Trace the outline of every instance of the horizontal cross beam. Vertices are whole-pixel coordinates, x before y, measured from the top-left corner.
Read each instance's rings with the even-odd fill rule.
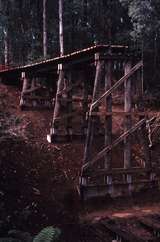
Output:
[[[96,177],[104,175],[119,175],[123,174],[121,175],[130,174],[146,174],[153,173],[160,174],[160,167],[152,168],[135,167],[133,167],[128,169],[122,168],[114,168],[110,170],[106,169],[102,169],[94,170],[95,169],[85,171],[84,173],[83,171],[83,177]]]

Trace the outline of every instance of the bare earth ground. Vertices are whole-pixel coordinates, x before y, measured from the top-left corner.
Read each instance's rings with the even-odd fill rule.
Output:
[[[49,123],[53,115],[50,111],[36,112],[21,112],[19,109],[19,101],[20,91],[15,87],[0,85],[0,130],[5,130],[0,137],[0,166],[1,164],[0,175],[1,179],[0,186],[0,210],[2,209],[0,220],[6,221],[2,226],[2,231],[0,227],[0,232],[4,231],[3,225],[12,227],[15,223],[21,227],[20,229],[24,229],[36,231],[48,224],[61,223],[68,223],[77,218],[77,211],[75,206],[75,211],[71,212],[74,199],[73,188],[78,175],[81,159],[80,155],[82,148],[80,145],[75,144],[71,146],[68,144],[56,146],[48,144],[46,138],[49,128]],[[22,220],[24,213],[26,222]],[[68,159],[67,153],[70,153],[70,158]]]
[[[19,104],[20,90],[16,87],[6,86],[0,83],[0,178],[0,236],[3,236],[9,229],[16,228],[24,231],[28,231],[34,234],[42,228],[48,225],[54,225],[59,227],[74,225],[85,222],[90,223],[96,222],[106,217],[115,218],[123,218],[130,219],[130,217],[136,217],[156,213],[160,214],[160,209],[159,196],[155,193],[139,196],[139,202],[135,199],[124,199],[114,202],[110,200],[106,201],[94,201],[90,204],[84,206],[80,205],[76,189],[77,181],[82,162],[83,152],[83,144],[74,143],[70,144],[63,144],[55,145],[47,143],[46,136],[49,132],[50,123],[52,119],[52,111],[20,111]]]

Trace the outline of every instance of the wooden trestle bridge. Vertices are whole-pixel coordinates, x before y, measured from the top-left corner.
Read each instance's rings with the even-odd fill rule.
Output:
[[[21,110],[36,109],[49,109],[53,110],[53,118],[50,132],[47,136],[48,141],[53,143],[60,142],[73,142],[77,140],[85,143],[83,163],[80,175],[80,191],[83,198],[85,199],[96,196],[103,196],[108,194],[115,196],[130,194],[133,192],[137,192],[144,188],[149,188],[158,187],[159,181],[159,170],[158,165],[154,167],[151,158],[147,126],[154,121],[154,118],[149,120],[143,106],[143,84],[141,77],[143,63],[140,57],[133,51],[129,51],[128,47],[124,46],[98,45],[60,57],[46,60],[36,63],[18,67],[4,69],[0,71],[0,77],[2,81],[11,83],[18,80],[23,82],[20,103]],[[140,164],[134,160],[133,153],[133,145],[138,144],[143,153],[143,162]],[[113,123],[116,115],[123,119],[123,130],[120,130],[119,136],[115,135]],[[118,98],[121,100],[121,111],[115,111],[114,104]],[[123,154],[119,158],[119,148],[121,148]],[[119,164],[119,160],[122,160],[118,166],[113,165],[116,163]],[[135,140],[135,133],[139,138]],[[116,162],[114,157],[117,151]]]

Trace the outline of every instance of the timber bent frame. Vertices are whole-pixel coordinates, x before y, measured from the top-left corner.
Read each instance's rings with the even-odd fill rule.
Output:
[[[143,62],[137,53],[129,50],[128,46],[112,45],[97,45],[86,49],[62,56],[30,64],[23,66],[8,68],[0,70],[0,77],[2,81],[10,80],[10,82],[18,80],[22,83],[22,90],[20,100],[20,106],[22,110],[27,110],[48,109],[53,110],[53,118],[51,123],[50,132],[47,136],[47,140],[51,143],[64,142],[71,142],[77,140],[84,143],[84,155],[79,180],[80,193],[83,199],[99,196],[119,196],[138,192],[146,187],[151,188],[159,186],[159,167],[154,167],[151,160],[151,156],[149,135],[147,125],[148,115],[145,111],[143,104],[143,85],[141,77]],[[143,151],[143,162],[140,164],[134,160],[133,153],[133,144],[137,143]],[[114,128],[114,117],[117,115],[123,119],[123,131],[115,133]],[[114,155],[120,147],[124,155],[115,162],[121,163],[120,167],[114,167],[115,160]],[[121,110],[115,111],[115,105],[118,99],[121,104]],[[133,136],[138,133],[138,143]]]

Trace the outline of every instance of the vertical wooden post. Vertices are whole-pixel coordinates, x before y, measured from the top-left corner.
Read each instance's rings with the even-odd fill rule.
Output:
[[[112,115],[110,114],[106,116],[105,117],[105,146],[111,145],[112,143]],[[112,63],[109,59],[107,63],[105,63],[105,91],[109,90],[111,88],[112,84]],[[106,155],[105,157],[104,168],[108,170],[112,169],[111,168],[112,156],[112,151],[109,151]],[[112,112],[112,94],[108,96],[105,101],[106,111],[107,112]],[[112,183],[112,176],[109,176],[105,177],[105,183],[106,181],[108,185],[111,185]],[[112,188],[113,187],[109,188],[112,189]]]
[[[72,113],[72,108],[73,110],[72,103],[72,70],[69,70],[68,78],[67,83],[67,88],[69,88],[69,90],[67,90],[67,113],[70,114]],[[72,137],[72,116],[69,116],[67,119],[67,134],[70,140]]]
[[[131,95],[132,95],[131,88],[131,80],[129,77],[129,79],[125,81],[124,86],[124,108],[125,112],[127,112],[131,113],[132,106],[132,102]],[[131,167],[131,158],[132,160],[131,153],[131,142],[130,137],[129,137],[124,140],[124,168],[126,169]],[[132,122],[131,118],[131,114],[126,114],[125,118],[124,129],[125,132],[130,129],[132,124],[130,123]],[[131,68],[131,62],[128,61],[125,65],[125,74],[129,73]]]
[[[57,91],[56,93],[55,104],[53,118],[53,126],[51,130],[51,136],[56,136],[58,132],[59,121],[58,123],[57,119],[58,118],[60,113],[60,109],[61,105],[60,100],[62,96],[62,92],[64,85],[64,71],[62,67],[62,64],[59,64],[58,67],[59,76],[57,84]]]
[[[105,117],[105,146],[111,145],[112,143],[112,115],[110,114]],[[105,62],[105,91],[109,90],[111,88],[112,84],[112,64],[110,59],[106,64]],[[105,168],[109,170],[111,167],[112,153],[110,150],[105,157]],[[112,112],[112,95],[110,95],[106,98],[105,102],[106,108],[106,112]]]
[[[142,126],[138,133],[141,144],[143,148],[143,152],[145,160],[145,166],[146,168],[150,168],[151,166],[151,152],[149,148],[149,142],[148,135],[148,131],[146,126]],[[137,73],[137,77],[138,81],[137,86],[137,90],[136,90],[138,98],[138,111],[140,112],[144,112],[145,110],[143,99],[143,85],[142,74],[140,70],[138,70]],[[144,114],[140,114],[139,116],[139,120],[145,118]]]
[[[83,73],[85,74],[83,80],[84,80],[83,85],[83,124],[82,131],[85,138],[87,126],[87,122],[86,118],[88,117],[86,117],[88,110],[88,81],[86,77],[86,72]]]
[[[141,75],[141,71],[139,69],[137,72],[137,78],[136,82],[137,80],[136,87],[136,91],[137,103],[137,107],[139,112],[143,112],[144,111],[143,98],[143,83],[141,79],[142,79]],[[141,117],[140,118],[140,119],[145,117],[143,116]]]
[[[23,81],[23,83],[22,92],[26,91],[28,87],[28,83],[29,85],[28,80],[26,76],[26,73],[24,72],[21,73],[21,77]]]
[[[146,126],[142,126],[140,132],[139,130],[139,134],[141,142],[143,148],[143,152],[145,160],[145,168],[151,168],[151,152],[149,146],[149,144],[148,131]]]
[[[23,72],[21,74],[21,79],[23,82],[22,90],[21,95],[20,102],[20,106],[22,109],[25,103],[24,100],[24,92],[28,89],[29,81],[27,77],[26,78],[26,74],[27,73]]]
[[[91,152],[91,148],[93,139],[94,125],[95,121],[91,114],[91,113],[89,114],[88,123],[87,135],[86,139],[84,155],[84,163],[86,163],[90,157]],[[101,54],[97,53],[95,54],[96,66],[96,72],[94,85],[92,98],[92,102],[93,102],[97,99],[98,95],[98,91],[100,82],[102,78],[102,76],[103,68],[104,64],[102,60],[100,60],[99,55]]]
[[[34,88],[35,88],[36,84],[36,80],[33,76],[31,83],[31,89]]]
[[[38,105],[38,100],[37,99],[33,99],[32,101],[31,99],[31,104],[33,108],[36,108]],[[34,89],[35,87],[35,80],[34,76],[31,80],[31,89]],[[33,92],[30,94],[33,98],[35,95],[35,93]]]

